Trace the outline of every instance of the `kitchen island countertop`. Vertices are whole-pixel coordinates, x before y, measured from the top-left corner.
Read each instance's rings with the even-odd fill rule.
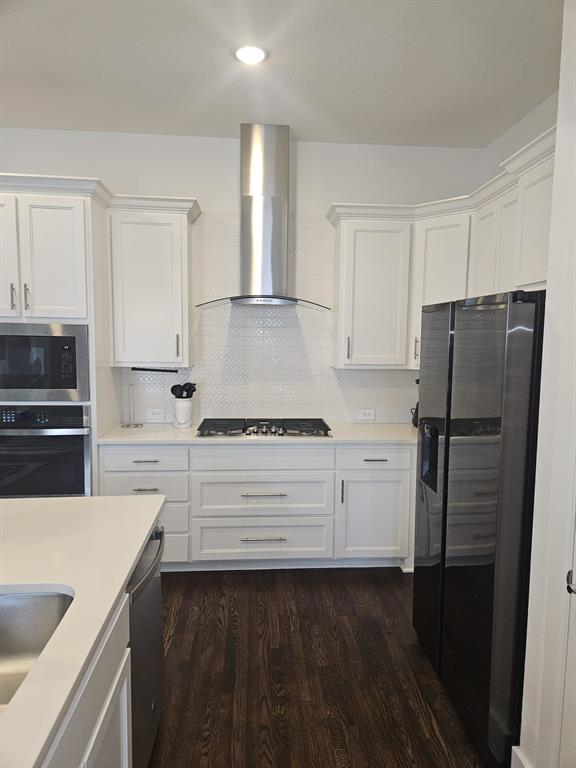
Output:
[[[0,500],[0,592],[62,592],[73,595],[73,600],[54,633],[0,717],[0,768],[26,768],[40,764],[72,700],[74,694],[122,595],[132,572],[155,526],[164,501],[163,495],[144,497],[73,497]]]

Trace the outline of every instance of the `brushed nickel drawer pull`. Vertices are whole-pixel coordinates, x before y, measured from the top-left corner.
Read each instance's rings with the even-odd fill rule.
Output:
[[[25,308],[26,310],[30,310],[30,291],[29,287],[27,283],[24,283],[24,300]]]
[[[11,311],[16,309],[15,293],[15,287],[14,283],[10,283],[10,307]]]
[[[416,360],[419,356],[419,353],[420,341],[418,337],[414,337],[414,352],[413,356]]]
[[[241,538],[241,542],[249,543],[250,542],[280,542],[287,541],[287,537],[279,536],[281,537],[257,538],[245,537]]]
[[[156,487],[148,488],[140,487],[132,488],[133,492],[158,492],[160,488]]]
[[[139,459],[133,460],[134,465],[135,464],[154,464],[159,463],[160,459],[154,458],[156,459]]]
[[[244,492],[239,495],[245,498],[254,498],[277,497],[286,497],[289,495],[285,492],[273,493],[268,493],[264,492],[260,493]]]
[[[363,461],[366,462],[387,462],[390,460],[386,458],[364,458]]]
[[[348,360],[349,360],[351,356],[351,337],[349,336],[347,337],[346,356]]]

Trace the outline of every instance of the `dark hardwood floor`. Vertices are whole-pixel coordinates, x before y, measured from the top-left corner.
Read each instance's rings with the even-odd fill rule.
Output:
[[[411,578],[397,569],[344,569],[340,570],[312,570],[163,574],[163,593],[165,620],[166,688],[164,716],[150,768],[479,768],[479,763],[433,671],[419,647],[411,625]]]

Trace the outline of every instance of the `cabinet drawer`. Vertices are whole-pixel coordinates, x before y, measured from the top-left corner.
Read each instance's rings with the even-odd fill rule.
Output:
[[[235,517],[262,514],[333,515],[333,473],[253,473],[247,474],[239,473],[192,473],[192,489],[193,515],[198,517],[221,516]]]
[[[167,473],[148,473],[144,475],[140,473],[131,474],[109,473],[104,474],[103,481],[103,487],[104,495],[134,495],[155,493],[165,495],[168,502],[187,502],[189,497],[188,478],[188,473],[174,474]]]
[[[282,446],[276,442],[270,445],[252,445],[244,443],[238,446],[208,446],[196,447],[191,450],[191,465],[194,470],[204,471],[247,470],[329,470],[334,468],[334,452],[333,448],[296,445]],[[283,438],[277,438],[278,442]]]
[[[368,446],[362,447],[339,448],[336,452],[336,465],[338,469],[376,469],[409,470],[411,465],[411,451],[407,448],[398,448],[386,446]]]
[[[316,518],[296,517],[284,518],[270,517],[266,518],[246,518],[242,520],[192,518],[192,560],[245,560],[307,558],[327,558],[333,556],[333,519],[329,517]]]
[[[168,503],[164,505],[159,518],[159,523],[163,525],[166,533],[188,533],[189,529],[189,504]]]
[[[158,449],[149,447],[141,448],[132,447],[128,448],[106,448],[102,450],[101,457],[103,471],[110,472],[120,471],[127,472],[144,472],[164,470],[188,470],[189,464],[188,450],[181,448],[173,449],[162,447]]]
[[[179,533],[175,534],[166,533],[165,536],[164,550],[162,558],[162,562],[188,562],[189,558],[189,537],[187,533],[183,534]]]

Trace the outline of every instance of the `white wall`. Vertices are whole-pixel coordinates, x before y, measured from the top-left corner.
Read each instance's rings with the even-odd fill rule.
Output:
[[[565,680],[568,615],[571,598],[565,589],[565,576],[571,566],[575,519],[576,481],[576,360],[576,315],[573,309],[576,292],[576,88],[576,0],[565,0],[564,21],[549,254],[538,457],[535,499],[529,611],[521,742],[514,755],[513,768],[558,768],[564,682],[573,688],[576,680]],[[576,755],[565,767],[576,766]],[[574,729],[576,722],[566,722],[566,728]]]
[[[247,413],[254,416],[322,415],[332,421],[351,421],[357,408],[375,408],[378,421],[409,421],[416,394],[413,371],[336,372],[330,365],[330,314],[319,315],[302,310],[238,309],[222,308],[197,313],[196,360],[192,370],[179,373],[178,380],[189,379],[198,383],[197,416]],[[0,129],[0,172],[99,177],[116,194],[198,197],[203,213],[194,228],[194,269],[196,277],[196,302],[237,293],[239,289],[238,231],[239,146],[237,140],[193,137],[24,129]],[[325,215],[332,202],[418,203],[468,193],[499,172],[498,162],[555,122],[553,99],[543,104],[488,148],[477,149],[302,143],[292,145],[292,185],[291,287],[297,296],[334,306],[334,232]],[[127,384],[135,384],[138,419],[146,418],[146,409],[164,408],[166,420],[172,419],[172,399],[168,391],[175,378],[159,374],[124,374],[124,396],[127,402]]]

